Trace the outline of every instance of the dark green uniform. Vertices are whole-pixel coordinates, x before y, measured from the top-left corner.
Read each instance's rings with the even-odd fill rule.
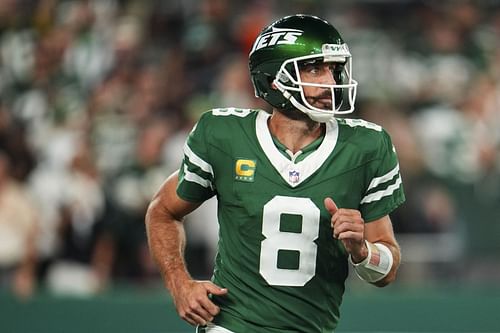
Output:
[[[213,110],[204,114],[191,133],[185,147],[185,155],[179,178],[178,195],[185,200],[199,202],[216,195],[218,200],[219,242],[213,279],[214,283],[229,290],[226,296],[213,298],[222,310],[213,323],[238,333],[305,332],[309,333],[332,332],[337,325],[345,281],[348,272],[347,253],[341,242],[332,237],[331,218],[323,203],[324,197],[331,197],[339,207],[360,210],[366,223],[388,214],[404,201],[404,197],[396,154],[388,135],[380,126],[360,120],[338,118],[326,124],[326,134],[294,156],[287,154],[284,147],[271,136],[267,124],[269,114],[263,111],[230,108]]]

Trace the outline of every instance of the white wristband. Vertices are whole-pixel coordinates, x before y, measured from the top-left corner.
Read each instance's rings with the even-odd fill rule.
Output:
[[[370,283],[376,282],[384,278],[391,270],[393,263],[393,257],[392,253],[387,246],[381,243],[371,243],[365,240],[368,251],[368,256],[364,260],[357,264],[353,262],[351,256],[349,256],[349,261],[354,267],[359,278]]]

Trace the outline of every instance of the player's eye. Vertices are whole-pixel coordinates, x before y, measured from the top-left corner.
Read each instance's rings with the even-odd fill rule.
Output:
[[[317,65],[311,65],[310,67],[309,65],[308,72],[311,74],[319,74],[321,71],[321,66]]]
[[[302,66],[301,67],[301,71],[308,74],[312,75],[316,75],[320,74],[322,70],[322,66],[318,64],[306,64]]]

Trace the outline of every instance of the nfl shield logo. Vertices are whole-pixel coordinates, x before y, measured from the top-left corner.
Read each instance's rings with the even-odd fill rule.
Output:
[[[300,174],[298,171],[292,170],[293,171],[289,171],[289,181],[294,184],[299,182]]]

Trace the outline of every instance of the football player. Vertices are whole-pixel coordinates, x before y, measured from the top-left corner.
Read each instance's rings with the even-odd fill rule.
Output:
[[[259,110],[229,108],[212,110],[203,114],[189,136],[184,149],[184,158],[179,171],[167,179],[150,204],[146,218],[149,244],[180,317],[205,332],[267,333],[288,332],[331,332],[337,327],[349,262],[362,280],[382,287],[393,281],[400,261],[400,253],[388,214],[404,202],[404,196],[397,156],[389,135],[378,125],[361,120],[338,118],[334,116],[354,111],[357,83],[352,76],[352,58],[349,49],[336,29],[325,20],[309,15],[294,15],[280,19],[264,29],[255,41],[249,57],[250,72],[256,95],[273,106],[272,114]],[[182,218],[212,196],[218,199],[219,242],[212,281],[198,281],[189,276],[183,257],[185,243]]]

